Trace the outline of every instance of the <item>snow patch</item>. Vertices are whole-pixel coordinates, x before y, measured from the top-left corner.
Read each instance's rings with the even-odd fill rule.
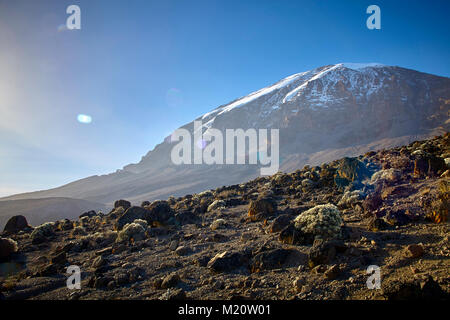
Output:
[[[290,92],[286,95],[282,102],[285,103],[289,101],[300,91],[307,86],[310,82],[320,78],[324,76],[327,73],[341,66],[338,64],[322,70],[315,75],[311,78]]]
[[[259,90],[239,99],[236,101],[221,108],[218,115],[224,114],[222,113],[228,112],[234,109],[242,106],[260,97],[270,93],[275,90],[279,89],[288,85],[305,73],[299,73],[290,76],[280,81],[273,85]]]
[[[359,70],[370,67],[384,67],[385,65],[378,63],[341,63],[337,65],[339,65],[346,68],[355,70]]]

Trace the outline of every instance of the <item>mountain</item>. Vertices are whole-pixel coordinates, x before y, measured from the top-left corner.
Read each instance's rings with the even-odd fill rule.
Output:
[[[407,144],[415,140],[424,139],[449,131],[450,79],[399,67],[376,64],[339,63],[292,75],[270,86],[221,106],[195,119],[203,122],[203,131],[213,128],[223,129],[273,128],[279,129],[280,145],[280,170],[289,172],[307,165],[316,165],[346,156],[353,156],[372,150],[382,149]],[[68,197],[109,204],[117,199],[124,198],[136,203],[141,201],[166,198],[171,195],[179,196],[225,185],[237,184],[253,178],[260,174],[258,165],[173,165],[170,155],[174,144],[169,136],[141,159],[140,163],[127,165],[122,169],[107,175],[89,177],[54,189],[15,195],[0,200],[31,199],[53,197]],[[181,127],[193,133],[195,123],[191,122]]]

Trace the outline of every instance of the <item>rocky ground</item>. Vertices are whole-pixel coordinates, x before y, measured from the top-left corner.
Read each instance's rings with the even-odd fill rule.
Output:
[[[14,216],[7,224],[0,240],[0,299],[290,299],[448,299],[450,291],[449,283],[450,255],[449,230],[447,219],[450,189],[450,138],[448,134],[426,141],[417,141],[408,146],[368,153],[355,158],[346,158],[316,167],[306,167],[291,173],[259,178],[243,184],[224,187],[178,198],[144,203],[140,206],[132,206],[127,200],[117,200],[111,213],[85,212],[77,221],[63,220],[31,228],[23,216]],[[81,269],[81,289],[67,289],[67,267],[74,265]],[[366,283],[370,276],[366,270],[371,265],[380,266],[381,288],[369,289]]]

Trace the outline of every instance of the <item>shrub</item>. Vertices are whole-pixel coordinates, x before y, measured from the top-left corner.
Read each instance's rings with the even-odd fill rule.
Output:
[[[132,240],[135,241],[139,241],[144,239],[145,237],[145,230],[143,226],[141,224],[133,222],[124,226],[124,228],[119,232],[117,237],[116,242],[127,242]]]
[[[333,238],[339,235],[343,221],[341,217],[340,212],[334,204],[325,204],[316,206],[302,213],[294,219],[294,226],[304,234],[312,234],[318,239],[324,239]]]

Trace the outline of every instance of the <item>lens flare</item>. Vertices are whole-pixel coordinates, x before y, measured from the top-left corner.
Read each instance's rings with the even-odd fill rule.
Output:
[[[78,122],[85,124],[88,124],[92,122],[92,117],[88,115],[83,114],[79,114],[77,117]]]
[[[205,140],[201,139],[202,140],[198,140],[196,144],[198,145],[196,146],[200,149],[204,149],[207,145],[207,142]]]

